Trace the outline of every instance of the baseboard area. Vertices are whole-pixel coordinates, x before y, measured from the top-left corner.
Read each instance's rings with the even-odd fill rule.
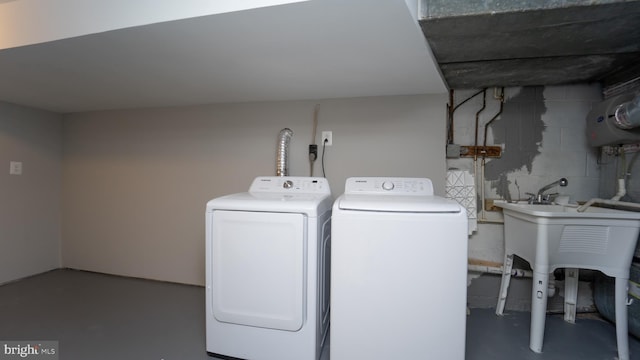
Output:
[[[501,280],[501,276],[493,274],[483,274],[479,276],[472,278],[470,286],[467,289],[467,299],[469,308],[495,308],[497,303]],[[512,278],[506,303],[505,310],[516,311],[531,311],[531,278]],[[592,282],[584,281],[579,281],[577,312],[595,312],[596,310],[593,298]],[[562,313],[564,304],[564,281],[556,281],[556,291],[554,296],[548,299],[547,313]]]
[[[6,281],[2,282],[0,282],[0,286],[13,283],[16,282],[27,279],[44,274],[51,272],[56,271],[63,269],[64,268],[54,268],[52,269],[40,272],[25,276]]]

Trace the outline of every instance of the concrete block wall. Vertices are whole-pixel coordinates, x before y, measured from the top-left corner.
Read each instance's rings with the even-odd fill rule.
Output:
[[[571,202],[584,201],[599,195],[600,179],[603,170],[599,160],[598,149],[588,147],[586,139],[586,116],[593,104],[602,101],[600,87],[596,85],[577,85],[571,86],[505,88],[505,102],[502,114],[492,123],[487,132],[487,145],[500,145],[503,150],[502,158],[487,160],[485,168],[485,181],[481,180],[480,161],[478,161],[477,184],[485,187],[485,197],[491,199],[526,199],[526,192],[534,193],[543,186],[565,176],[570,184],[566,187],[557,187],[549,191],[570,196]],[[500,266],[504,255],[504,240],[501,212],[487,212],[485,217],[489,222],[480,222],[477,231],[469,238],[469,257],[472,262]],[[468,303],[470,308],[495,307],[500,283],[500,276],[470,272],[470,286],[468,290]],[[475,114],[482,106],[482,97],[478,96],[462,106],[455,112],[454,131],[454,143],[462,145],[473,145],[475,140]],[[513,279],[507,303],[507,310],[530,310],[531,279]],[[487,93],[487,107],[479,116],[479,145],[483,144],[484,125],[499,111],[499,102],[493,98],[494,90],[490,88]],[[473,158],[447,159],[448,167],[474,171]],[[579,293],[580,307],[592,309],[592,293],[582,284]],[[478,90],[461,90],[455,92],[457,104]],[[559,292],[549,303],[549,309],[562,309]],[[519,261],[514,266],[524,268],[527,264]]]
[[[598,160],[598,165],[601,170],[600,172],[598,197],[606,199],[611,198],[618,193],[618,178],[625,173],[625,188],[626,194],[620,199],[621,201],[639,203],[640,199],[640,144],[633,145],[625,145],[624,150],[616,152],[614,148],[601,148]],[[634,262],[640,263],[640,240],[636,247]]]
[[[563,188],[557,187],[549,191],[569,196],[571,201],[585,201],[598,195],[600,169],[598,163],[598,150],[587,145],[586,136],[586,116],[593,104],[602,101],[601,88],[596,85],[576,85],[569,86],[506,88],[503,112],[489,127],[487,134],[487,145],[500,145],[504,151],[500,159],[487,159],[485,170],[485,180],[481,181],[480,159],[476,165],[478,189],[484,185],[486,198],[512,200],[527,198],[526,192],[534,193],[543,186],[563,177],[568,179],[569,185]],[[469,257],[491,263],[502,264],[504,250],[503,227],[498,223],[480,223],[478,230],[469,239]],[[454,115],[454,143],[462,145],[474,145],[476,113],[482,106],[482,96],[480,95],[458,108]],[[494,89],[488,89],[486,109],[479,116],[478,144],[483,145],[484,126],[499,110],[499,102],[494,97]],[[448,167],[474,171],[473,158],[447,159]],[[457,104],[478,90],[459,90],[454,93]],[[486,212],[486,219],[499,222],[501,218],[500,212]]]
[[[599,193],[599,197],[606,198],[611,198],[617,193],[618,189],[617,178],[624,170],[626,173],[626,195],[620,200],[631,202],[640,202],[640,151],[635,151],[636,148],[640,150],[640,147],[631,147],[632,151],[626,152],[623,159],[621,154],[613,154],[605,150],[600,154],[599,163],[601,170],[600,174]]]

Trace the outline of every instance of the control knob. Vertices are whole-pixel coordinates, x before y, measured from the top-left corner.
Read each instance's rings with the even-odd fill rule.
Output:
[[[395,186],[393,182],[389,181],[384,181],[382,184],[382,188],[385,190],[389,191],[394,189]]]

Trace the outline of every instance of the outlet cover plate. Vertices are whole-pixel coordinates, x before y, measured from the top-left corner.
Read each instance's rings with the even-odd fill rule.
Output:
[[[327,146],[332,146],[332,131],[322,131],[321,140],[321,144],[323,144]],[[326,138],[327,142],[325,144],[325,140]]]

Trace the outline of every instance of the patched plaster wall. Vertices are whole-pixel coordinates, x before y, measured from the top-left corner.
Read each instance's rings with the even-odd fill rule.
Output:
[[[543,186],[565,176],[570,183],[567,187],[557,187],[549,191],[569,196],[571,201],[585,201],[598,195],[600,170],[597,149],[588,147],[586,140],[586,116],[593,104],[602,100],[600,87],[596,85],[577,85],[569,86],[506,88],[503,112],[489,127],[487,134],[487,145],[499,145],[504,150],[500,159],[487,159],[485,169],[485,181],[481,180],[481,159],[476,162],[476,181],[479,189],[484,186],[486,199],[522,200],[527,197],[526,192],[534,193]],[[501,264],[503,259],[504,243],[501,212],[487,211],[484,224],[481,219],[478,229],[469,239],[469,258]],[[475,115],[482,106],[481,95],[463,105],[454,113],[454,143],[461,145],[473,145],[475,136]],[[483,143],[484,126],[499,110],[499,101],[493,98],[494,90],[487,90],[487,105],[479,117],[479,145]],[[448,159],[448,167],[474,171],[474,162],[472,158]],[[457,104],[478,90],[461,90],[454,92]]]

